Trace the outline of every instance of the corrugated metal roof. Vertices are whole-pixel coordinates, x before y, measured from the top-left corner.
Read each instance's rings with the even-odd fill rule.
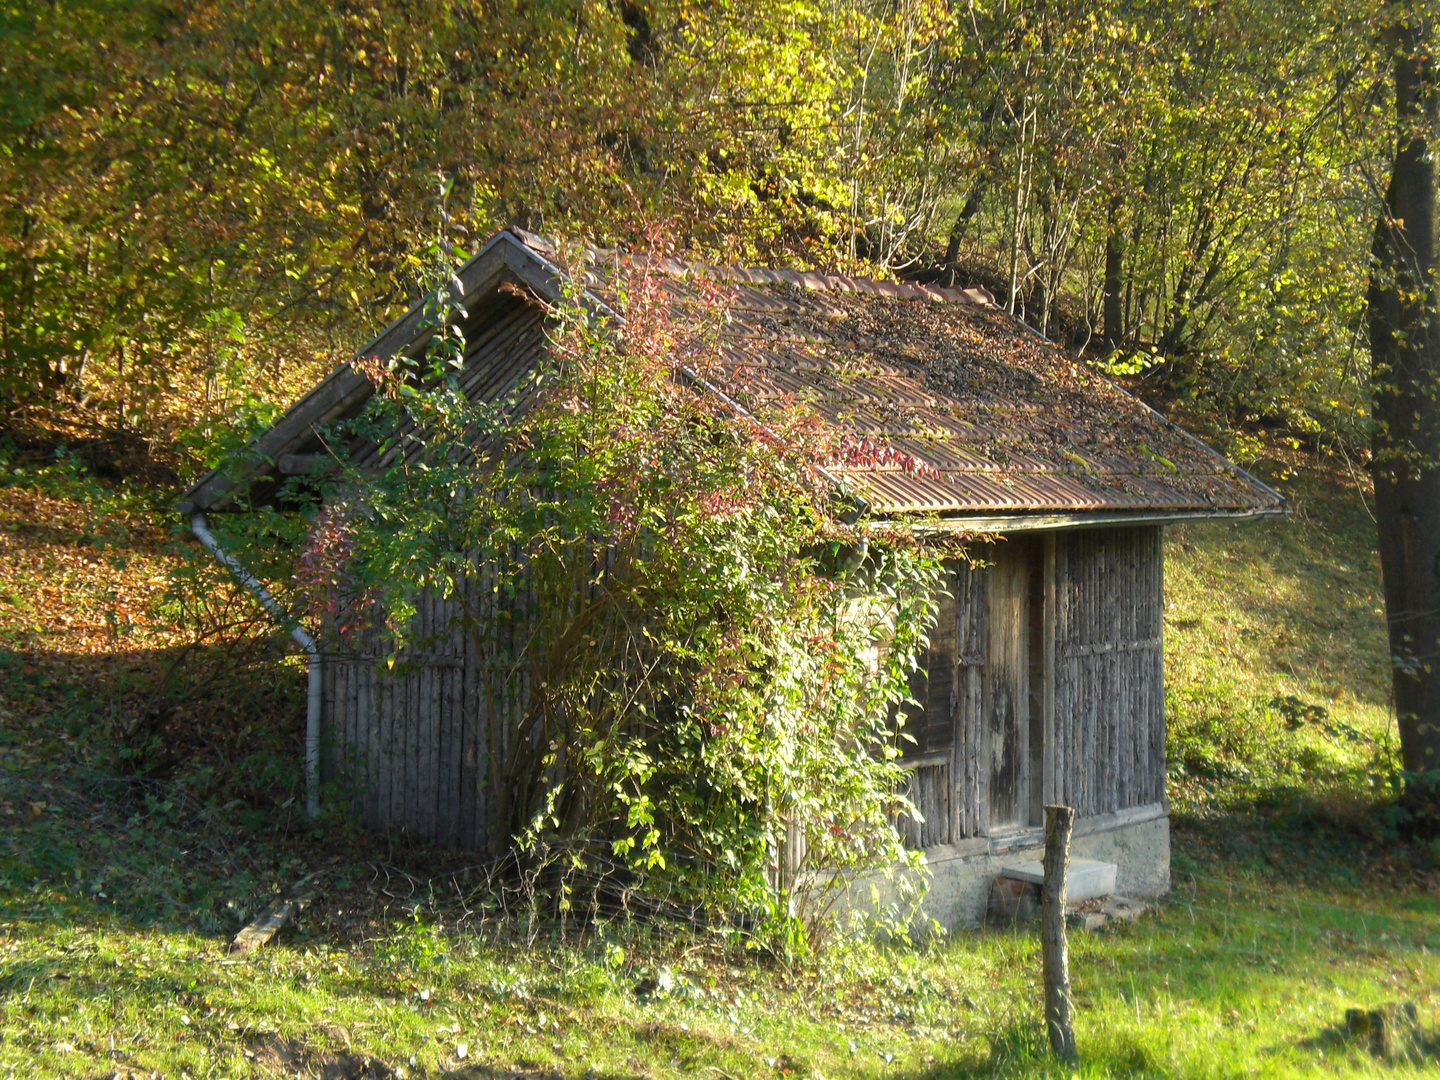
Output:
[[[721,371],[705,373],[724,393],[761,415],[771,406],[805,401],[834,429],[898,449],[911,467],[838,462],[830,467],[880,512],[964,515],[1106,511],[1248,513],[1283,509],[1282,497],[1001,309],[983,289],[955,289],[782,270],[700,267],[670,259],[631,260],[632,269],[658,271],[674,318],[714,318],[716,305],[723,311]],[[592,293],[609,298],[604,268],[586,276]],[[709,278],[711,297],[695,283]]]
[[[853,454],[829,468],[881,514],[932,513],[957,520],[1064,521],[1120,514],[1146,518],[1283,511],[1279,495],[1004,312],[983,289],[958,289],[785,270],[699,266],[670,259],[626,257],[628,265],[658,273],[664,299],[675,318],[720,321],[720,361],[703,378],[762,417],[770,407],[806,402],[837,432],[896,450],[900,456]],[[500,350],[492,356],[482,326],[475,327],[466,392],[487,399],[526,357],[500,342],[503,327],[480,301],[513,277],[553,302],[562,299],[564,274],[552,245],[514,228],[497,235],[456,273],[473,321],[487,324]],[[212,509],[229,505],[233,492],[272,477],[281,455],[316,449],[320,423],[359,410],[372,388],[345,363],[233,458],[192,485],[181,506]],[[423,343],[423,305],[419,304],[356,354],[387,356]],[[588,303],[601,313],[611,313],[614,255],[600,254],[573,274],[587,287]],[[504,322],[532,318],[503,303]]]

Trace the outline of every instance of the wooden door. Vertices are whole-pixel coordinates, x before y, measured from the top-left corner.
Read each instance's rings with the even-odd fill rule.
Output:
[[[1030,669],[1032,544],[1027,537],[1012,537],[995,544],[991,556],[989,596],[988,646],[984,670],[982,706],[987,748],[988,833],[1030,825],[1031,725]]]
[[[938,622],[929,635],[929,645],[911,679],[910,692],[915,704],[906,710],[901,747],[902,761],[909,771],[906,793],[923,820],[907,818],[899,823],[908,846],[921,849],[951,843],[953,818],[955,727],[953,712],[953,683],[957,628],[953,596],[940,596]]]
[[[924,817],[923,823],[902,822],[908,845],[923,848],[1033,825],[1039,820],[1041,753],[1045,741],[1042,699],[1044,671],[1033,671],[1042,654],[1045,574],[1044,541],[1036,537],[1011,537],[977,550],[978,565],[960,559],[949,564],[938,622],[911,688],[916,704],[906,717],[903,763],[911,770],[907,793]]]
[[[984,801],[987,778],[984,766],[983,682],[989,567],[956,560],[948,563],[938,618],[920,669],[912,680],[911,693],[919,707],[908,710],[901,761],[910,771],[907,793],[925,820],[901,822],[907,845],[926,848],[984,834],[986,815]]]

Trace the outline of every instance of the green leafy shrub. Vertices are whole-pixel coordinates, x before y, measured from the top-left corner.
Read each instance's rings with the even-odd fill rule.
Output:
[[[366,365],[377,390],[365,415],[327,440],[345,447],[359,434],[395,450],[394,464],[377,474],[360,472],[338,457],[296,576],[314,611],[333,615],[341,634],[377,636],[394,651],[410,640],[410,619],[425,593],[443,595],[458,607],[454,630],[470,636],[491,705],[516,709],[514,731],[490,746],[487,778],[498,808],[493,855],[518,847],[539,859],[561,854],[574,865],[611,866],[667,901],[743,917],[787,953],[803,952],[820,940],[855,876],[909,864],[893,820],[914,810],[902,796],[900,709],[933,618],[940,557],[897,528],[881,534],[841,522],[841,505],[822,467],[839,445],[813,414],[799,408],[753,417],[695,383],[723,379],[712,334],[671,323],[655,280],[617,269],[624,318],[594,318],[576,298],[553,309],[548,361],[499,402],[469,402],[455,382],[465,349],[450,310],[448,273],[428,302],[435,338],[426,358]],[[495,606],[477,608],[477,581]],[[871,909],[890,910],[876,893]]]

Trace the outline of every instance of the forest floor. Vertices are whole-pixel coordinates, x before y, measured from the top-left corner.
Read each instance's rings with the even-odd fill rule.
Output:
[[[189,735],[188,753],[138,779],[124,753],[145,754],[146,710],[185,649],[177,626],[224,625],[224,614],[194,608],[168,519],[143,493],[117,493],[66,467],[28,468],[9,462],[0,489],[0,1078],[352,1076],[775,1077],[1212,1077],[1420,1073],[1422,1064],[1381,1065],[1342,1033],[1345,1010],[1407,1000],[1433,1025],[1440,1005],[1440,850],[1402,840],[1403,823],[1389,806],[1394,766],[1378,573],[1364,497],[1346,475],[1298,461],[1265,472],[1293,498],[1289,520],[1170,529],[1166,611],[1175,891],[1141,920],[1071,937],[1080,1063],[1053,1064],[1039,1026],[1039,938],[1033,927],[961,931],[926,944],[840,950],[818,964],[786,966],[684,927],[619,923],[581,934],[527,936],[524,921],[494,922],[455,885],[454,866],[435,853],[396,850],[334,822],[305,826],[296,807],[301,668],[224,656],[160,722]],[[229,937],[288,884],[318,871],[320,899],[251,959],[227,954]]]

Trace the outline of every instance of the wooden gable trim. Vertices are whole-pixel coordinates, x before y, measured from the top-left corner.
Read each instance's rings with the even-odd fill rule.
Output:
[[[186,492],[176,507],[183,513],[222,510],[233,504],[235,494],[262,476],[276,471],[282,458],[301,452],[320,426],[350,414],[362,406],[374,389],[346,360],[290,408],[279,421],[224,464],[204,476]],[[497,289],[508,276],[529,289],[543,302],[557,304],[563,300],[565,274],[534,245],[535,239],[508,229],[498,234],[455,272],[459,286],[451,288],[461,306],[468,308]],[[425,313],[422,299],[354,354],[354,358],[387,358],[402,353],[418,354],[431,337],[420,329]],[[620,316],[589,292],[582,292],[578,300],[590,313],[623,321]]]
[[[315,388],[301,398],[271,427],[225,463],[204,476],[185,493],[177,507],[182,513],[223,510],[232,505],[236,494],[258,478],[276,470],[282,457],[301,451],[320,426],[350,414],[362,406],[374,390],[367,379],[346,361],[329,373]],[[547,302],[557,302],[562,294],[560,269],[510,232],[502,232],[456,271],[459,288],[451,287],[461,305],[467,308],[497,289],[506,276],[513,276]],[[419,301],[354,354],[354,358],[387,358],[405,352],[417,353],[430,339],[419,329],[424,318],[424,301]]]

